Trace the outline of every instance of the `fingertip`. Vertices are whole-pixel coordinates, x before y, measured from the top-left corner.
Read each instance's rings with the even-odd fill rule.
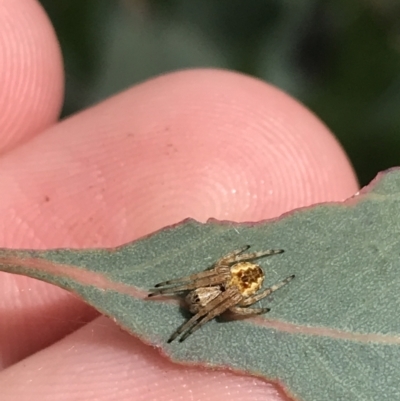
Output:
[[[61,52],[52,25],[39,2],[31,0],[3,0],[0,9],[0,79],[2,83],[0,87],[0,108],[2,112],[0,116],[0,152],[9,150],[36,135],[56,121],[61,108],[63,97],[63,72]]]
[[[160,227],[174,223],[190,216],[200,221],[207,221],[211,216],[220,220],[253,221],[274,217],[293,209],[325,201],[341,201],[352,195],[357,189],[357,181],[349,160],[338,142],[323,123],[312,113],[298,102],[278,89],[259,80],[235,73],[217,70],[193,70],[168,74],[146,82],[125,93],[124,100],[118,99],[120,111],[126,106],[141,111],[129,119],[141,152],[133,155],[146,173],[146,187],[135,187],[136,203],[145,205],[136,216],[136,227],[141,224],[137,217],[153,231]]]

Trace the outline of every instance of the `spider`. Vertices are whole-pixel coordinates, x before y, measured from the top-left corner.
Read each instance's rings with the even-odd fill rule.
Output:
[[[186,291],[190,291],[185,299],[190,311],[194,316],[176,330],[168,340],[168,344],[184,333],[179,340],[181,342],[206,323],[227,310],[239,315],[256,315],[268,312],[271,308],[247,308],[280,288],[296,277],[293,275],[257,294],[261,287],[265,276],[260,266],[250,261],[264,256],[279,254],[285,251],[281,249],[249,253],[243,253],[251,247],[247,245],[228,254],[217,261],[211,269],[192,275],[159,283],[150,292],[149,297]]]

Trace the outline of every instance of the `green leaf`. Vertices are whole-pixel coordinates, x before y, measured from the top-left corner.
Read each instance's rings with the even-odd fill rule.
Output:
[[[296,211],[273,221],[251,224],[211,221],[204,225],[191,219],[119,248],[82,250],[61,249],[44,251],[0,249],[0,264],[2,270],[41,279],[72,291],[147,343],[160,347],[172,360],[184,363],[228,368],[253,374],[281,383],[288,393],[303,400],[399,400],[400,388],[400,243],[400,170],[391,170],[381,175],[370,187],[344,203],[328,203]],[[201,271],[225,254],[250,243],[253,250],[284,248],[285,254],[259,259],[267,276],[265,285],[269,286],[292,274],[296,274],[296,279],[260,303],[272,309],[266,316],[232,321],[211,321],[183,342],[165,343],[169,336],[188,317],[170,297],[147,299],[147,289],[161,281]]]

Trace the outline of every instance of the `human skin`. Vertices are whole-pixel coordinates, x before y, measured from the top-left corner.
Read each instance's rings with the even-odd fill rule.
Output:
[[[324,201],[342,201],[357,191],[357,181],[348,159],[330,132],[313,114],[287,95],[266,83],[232,72],[212,70],[195,70],[170,74],[147,81],[61,122],[58,117],[63,97],[63,69],[57,38],[40,5],[34,0],[0,0],[0,246],[18,248],[91,247],[109,247],[122,244],[188,217],[203,221],[210,217],[235,221],[256,221],[277,216],[294,208]],[[72,295],[56,287],[24,277],[0,273],[0,384],[2,400],[159,400],[189,399],[204,400],[285,400],[285,395],[272,385],[260,379],[227,372],[175,365],[154,349],[122,331],[111,321],[103,317]]]

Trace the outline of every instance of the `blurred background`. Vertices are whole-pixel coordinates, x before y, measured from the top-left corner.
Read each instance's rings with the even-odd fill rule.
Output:
[[[356,170],[361,185],[365,185],[381,170],[400,164],[400,2],[396,0],[308,0],[296,1],[274,0],[80,0],[40,0],[53,23],[62,47],[66,72],[66,95],[63,113],[64,117],[143,80],[164,72],[193,67],[218,67],[231,69],[258,77],[279,87],[306,105],[327,124],[346,150]]]

